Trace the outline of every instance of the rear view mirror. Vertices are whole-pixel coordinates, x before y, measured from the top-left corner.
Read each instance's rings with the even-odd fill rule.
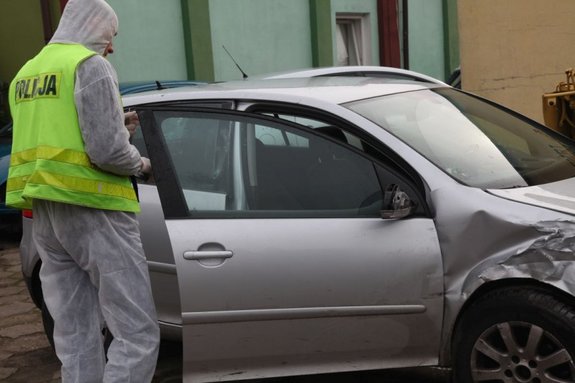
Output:
[[[390,184],[384,193],[383,210],[381,210],[381,217],[384,219],[401,219],[409,216],[415,209],[416,205],[405,192],[401,190],[397,184]]]

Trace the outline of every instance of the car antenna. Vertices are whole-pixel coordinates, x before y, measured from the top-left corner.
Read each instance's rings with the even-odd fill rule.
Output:
[[[222,46],[225,51],[229,56],[232,60],[241,73],[242,73],[243,79],[247,79],[248,77],[248,76],[242,69],[233,57],[229,52],[223,44]]]
[[[156,80],[155,82],[157,87],[157,90],[167,89],[159,82],[161,81]]]

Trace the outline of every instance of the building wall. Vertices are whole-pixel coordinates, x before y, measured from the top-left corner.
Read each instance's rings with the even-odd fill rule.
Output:
[[[215,81],[235,79],[241,78],[241,74],[222,46],[224,45],[247,74],[252,75],[293,69],[314,67],[313,54],[310,5],[310,0],[245,0],[234,2],[227,0],[210,0],[210,15],[215,75]],[[377,0],[331,0],[318,6],[322,10],[329,7],[331,18],[331,29],[330,33],[333,57],[327,62],[323,62],[319,65],[332,65],[336,61],[335,32],[336,14],[366,14],[369,20],[371,58],[367,64],[379,65]]]
[[[408,0],[408,31],[409,69],[426,74],[444,81],[446,72],[444,35],[443,4],[442,0]]]
[[[464,89],[474,92],[519,111],[541,122],[543,121],[541,98],[542,94],[553,91],[557,83],[565,80],[565,70],[575,66],[575,51],[572,47],[575,36],[572,17],[575,13],[575,2],[571,0],[481,0],[459,0],[460,52],[461,56],[462,82]]]
[[[193,0],[107,0],[117,13],[120,21],[120,31],[114,42],[115,52],[110,58],[122,82],[143,80],[192,79],[203,81],[220,81],[241,78],[240,73],[222,47],[226,47],[246,72],[251,75],[307,67],[333,65],[336,60],[336,32],[335,19],[337,14],[344,13],[368,15],[371,38],[371,65],[379,65],[378,0]],[[3,1],[0,5],[0,49],[6,53],[0,56],[0,81],[8,82],[25,61],[41,49],[44,44],[39,0]],[[455,0],[407,0],[409,4],[410,68],[443,79],[444,64],[442,2]],[[57,24],[59,0],[51,0],[54,28]]]
[[[167,0],[160,5],[155,2],[131,0],[109,0],[110,5],[115,9],[120,20],[120,32],[115,41],[116,52],[109,58],[118,71],[120,81],[129,81],[149,79],[194,79],[202,81],[222,81],[240,79],[242,75],[222,46],[224,46],[247,74],[252,75],[314,66],[312,41],[310,0],[244,0],[240,1],[218,0],[187,0],[189,7],[189,16],[182,12],[181,0]],[[368,15],[371,34],[371,65],[379,65],[377,0],[320,0],[320,12],[328,8],[331,15],[331,28],[330,32],[333,58],[321,61],[321,65],[332,65],[335,61],[335,19],[337,13],[359,13]],[[210,19],[205,26],[199,26],[193,17],[199,14]],[[136,2],[138,6],[138,17],[133,17]],[[197,49],[209,45],[210,49],[202,52]],[[184,37],[186,33],[194,36],[186,42]],[[325,35],[321,35],[320,44],[324,43]],[[187,23],[188,29],[181,27]]]
[[[109,57],[118,72],[120,82],[146,80],[162,80],[187,79],[186,54],[184,40],[181,0],[162,0],[161,2],[136,0],[108,0],[108,2],[116,12],[119,19],[119,32],[114,41],[115,53]]]
[[[0,128],[9,120],[8,93],[8,86],[22,65],[36,54],[44,45],[43,27],[40,2],[36,0],[16,0],[12,1],[0,1],[0,53],[0,98]]]
[[[40,4],[38,0],[14,0],[0,2],[0,52],[4,52],[0,55],[0,82],[9,83],[23,64],[32,57],[44,46],[43,29]]]
[[[209,4],[212,33],[214,76],[216,81],[239,79],[243,77],[228,54],[223,50],[224,45],[240,66],[249,75],[253,75],[296,68],[312,67],[312,57],[309,0],[244,0],[240,1],[218,0],[211,0]]]

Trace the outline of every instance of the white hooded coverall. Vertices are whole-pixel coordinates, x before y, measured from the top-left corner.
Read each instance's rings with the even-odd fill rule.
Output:
[[[105,382],[140,383],[150,382],[154,374],[159,346],[159,332],[146,261],[142,248],[137,220],[133,213],[87,208],[75,205],[36,199],[34,203],[33,237],[42,261],[40,275],[45,303],[54,320],[54,341],[57,355],[62,363],[62,382],[95,383]],[[124,115],[119,97],[117,74],[110,63],[102,56],[108,44],[117,32],[118,20],[112,8],[103,0],[69,0],[51,43],[78,43],[98,53],[80,64],[76,72],[75,101],[86,151],[92,163],[104,171],[121,175],[134,175],[140,171],[143,163],[137,149],[129,143],[129,134],[124,124]],[[108,350],[108,363],[105,358],[101,331],[104,321],[114,338]]]

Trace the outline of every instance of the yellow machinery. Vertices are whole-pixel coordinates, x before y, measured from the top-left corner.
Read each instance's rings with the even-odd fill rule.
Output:
[[[552,129],[557,131],[575,140],[575,69],[568,69],[566,72],[566,82],[560,82],[557,86],[555,92],[543,94],[543,112],[545,125]]]

